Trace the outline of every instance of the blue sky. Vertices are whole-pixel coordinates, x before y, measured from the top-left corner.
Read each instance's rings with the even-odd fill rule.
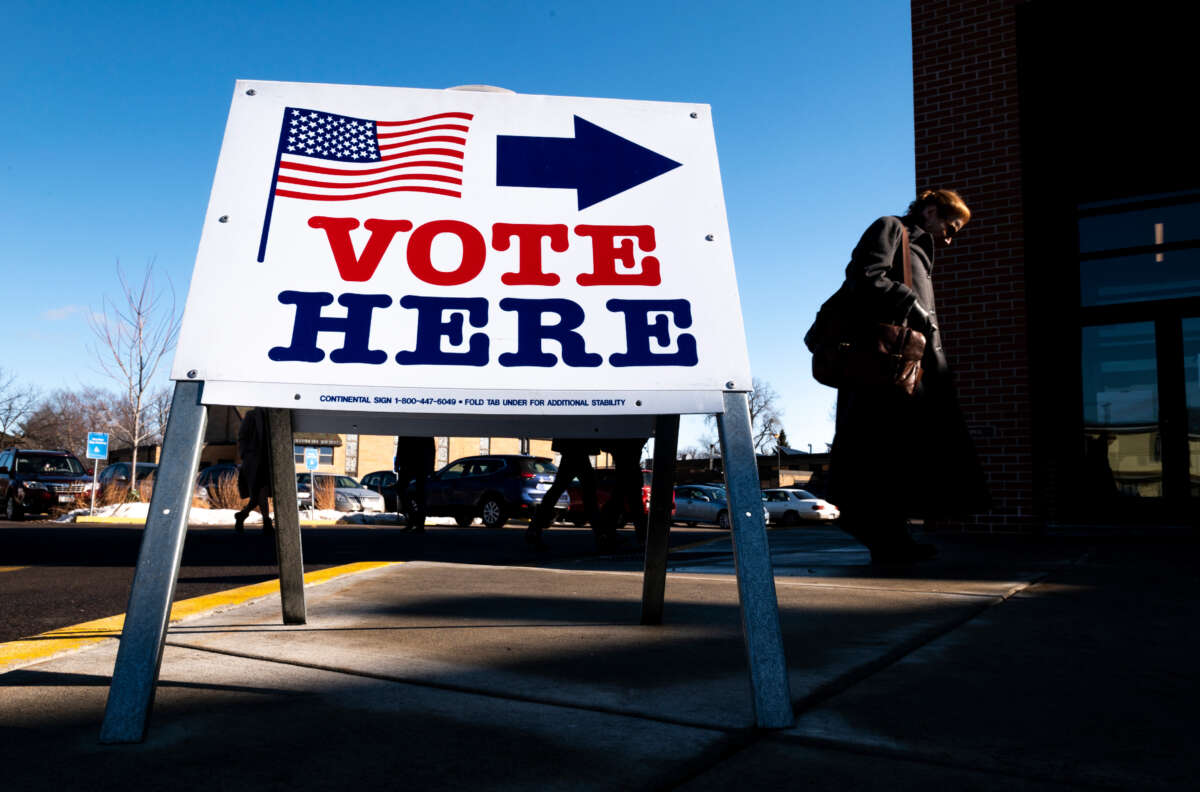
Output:
[[[0,125],[0,283],[7,329],[0,368],[43,390],[111,384],[98,369],[85,317],[106,295],[117,296],[116,263],[137,276],[150,259],[173,283],[182,309],[234,84],[236,78],[436,88],[486,82],[523,93],[711,103],[752,370],[777,391],[790,444],[819,451],[832,437],[833,391],[812,381],[801,338],[821,302],[836,286],[858,234],[878,215],[901,212],[914,191],[911,53],[908,3],[901,0],[852,0],[840,3],[794,2],[396,2],[365,10],[346,4],[302,2],[106,3],[5,1],[0,67],[7,121]],[[682,429],[681,446],[697,443],[704,426],[690,418]]]

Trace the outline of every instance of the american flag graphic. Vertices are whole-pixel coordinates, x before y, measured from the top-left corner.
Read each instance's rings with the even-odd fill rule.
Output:
[[[285,108],[257,261],[263,262],[275,197],[320,201],[346,201],[394,192],[418,192],[460,198],[466,137],[473,114],[461,112],[448,112],[399,121],[377,121],[300,108]]]

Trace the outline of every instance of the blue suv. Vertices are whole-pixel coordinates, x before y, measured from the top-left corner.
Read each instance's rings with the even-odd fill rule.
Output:
[[[451,516],[463,527],[469,526],[477,515],[488,528],[502,527],[509,517],[530,517],[553,482],[557,468],[550,459],[525,455],[488,455],[459,458],[431,476],[427,488],[427,515],[432,516]],[[565,512],[571,503],[565,491],[556,505]]]

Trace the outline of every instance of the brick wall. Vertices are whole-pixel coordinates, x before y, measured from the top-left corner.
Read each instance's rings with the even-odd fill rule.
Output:
[[[943,187],[958,190],[972,210],[972,221],[951,247],[939,252],[935,267],[938,310],[948,356],[958,376],[960,398],[986,470],[994,502],[994,511],[960,522],[938,524],[937,528],[994,531],[1034,531],[1039,524],[1033,512],[1032,453],[1029,376],[1026,349],[1025,276],[1016,47],[1016,4],[1013,0],[912,0],[916,189]]]

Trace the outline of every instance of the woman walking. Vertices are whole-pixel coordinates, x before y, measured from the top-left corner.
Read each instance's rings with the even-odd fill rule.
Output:
[[[829,499],[841,508],[840,526],[870,549],[873,564],[911,563],[935,556],[936,547],[915,541],[909,533],[907,519],[970,513],[988,508],[986,485],[958,404],[943,348],[934,295],[933,276],[936,248],[948,246],[970,218],[970,211],[955,191],[941,189],[922,191],[903,217],[885,216],[870,224],[852,253],[844,284],[856,313],[868,321],[908,325],[926,335],[922,378],[911,397],[895,387],[840,387],[838,392],[836,430],[831,457]],[[911,261],[911,288],[904,283],[902,243],[907,230]]]

